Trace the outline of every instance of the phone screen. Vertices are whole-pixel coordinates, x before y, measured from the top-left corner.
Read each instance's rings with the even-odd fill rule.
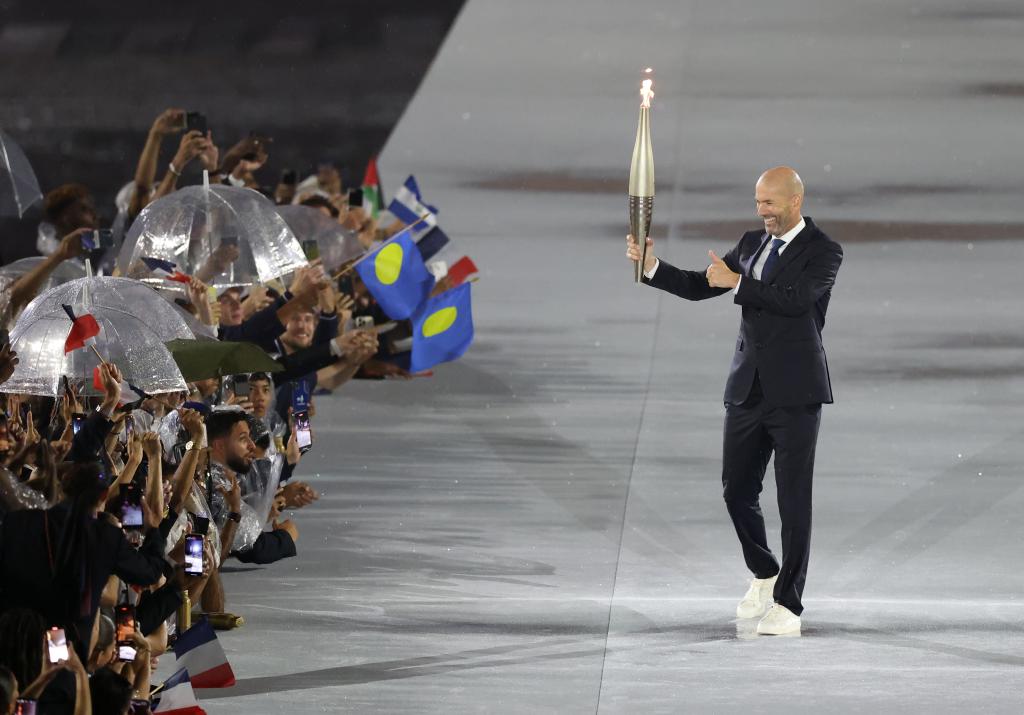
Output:
[[[248,378],[246,375],[235,376],[233,383],[233,391],[236,396],[241,397],[248,397],[250,393],[250,386]]]
[[[119,660],[127,662],[134,661],[136,653],[132,637],[135,631],[135,608],[128,604],[123,604],[116,607],[116,636],[118,655]]]
[[[204,536],[196,534],[190,534],[186,536],[185,561],[185,573],[189,575],[202,575],[203,571],[203,548]]]
[[[362,207],[363,203],[363,193],[362,189],[351,189],[348,194],[348,205],[352,208]]]
[[[87,416],[81,413],[76,413],[72,415],[72,424],[73,434],[78,434]]]
[[[310,449],[312,445],[312,438],[310,420],[308,412],[303,411],[294,413],[294,419],[297,443],[300,449],[300,452],[304,453]]]
[[[13,715],[36,715],[37,701],[32,699],[17,698]]]
[[[47,633],[49,659],[51,663],[57,663],[67,661],[69,656],[68,647],[64,630],[57,627],[52,627]]]
[[[127,529],[132,528],[141,528],[143,524],[143,514],[141,504],[142,495],[140,486],[136,483],[132,483],[121,486],[121,522],[123,527]]]

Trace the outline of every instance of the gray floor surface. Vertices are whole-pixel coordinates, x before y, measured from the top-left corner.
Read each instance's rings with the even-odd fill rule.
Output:
[[[413,382],[358,383],[318,402],[317,445],[303,464],[325,498],[297,515],[301,536],[296,560],[227,575],[229,604],[249,625],[221,636],[240,682],[233,689],[199,693],[210,713],[402,712],[815,713],[1024,712],[1024,615],[1020,550],[1024,529],[1024,329],[1019,291],[1024,215],[1020,202],[1022,88],[1024,9],[1014,2],[816,2],[510,3],[470,0],[383,156],[381,170],[388,188],[414,172],[450,235],[483,269],[473,293],[477,343],[463,360]],[[797,166],[809,187],[805,211],[846,247],[824,334],[837,403],[824,409],[815,480],[815,524],[802,638],[759,638],[732,614],[748,578],[720,494],[722,391],[738,323],[738,308],[727,298],[694,305],[634,284],[624,255],[625,181],[635,125],[639,69],[656,69],[657,252],[680,265],[703,268],[708,248],[724,252],[754,220],[752,194],[758,172],[779,162]],[[776,546],[778,521],[770,475],[763,500]]]

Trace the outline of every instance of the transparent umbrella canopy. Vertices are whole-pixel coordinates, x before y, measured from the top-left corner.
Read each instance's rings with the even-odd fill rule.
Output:
[[[13,375],[3,386],[5,391],[15,393],[57,396],[62,376],[68,377],[86,394],[96,394],[92,384],[93,369],[100,363],[97,355],[90,348],[81,348],[65,354],[64,345],[72,325],[63,305],[71,306],[76,315],[91,313],[101,328],[95,339],[97,350],[102,357],[118,366],[129,383],[149,393],[156,394],[186,389],[186,384],[165,342],[176,339],[194,339],[194,335],[178,312],[152,289],[138,282],[122,278],[98,277],[78,279],[50,289],[33,300],[21,315],[11,333],[12,348],[18,353],[19,363]]]
[[[10,216],[21,217],[30,205],[43,198],[35,173],[25,154],[9,135],[0,130],[0,216]]]
[[[184,295],[183,291],[161,287],[157,289],[157,294],[170,305],[179,316],[183,319],[187,326],[199,340],[217,340],[217,332],[214,328],[203,323],[183,307],[174,301]],[[181,284],[172,284],[176,286]]]
[[[40,256],[33,256],[16,260],[0,268],[0,292],[6,291],[21,277],[42,263],[47,258]],[[40,288],[40,292],[75,279],[82,278],[86,275],[84,264],[69,260],[59,264],[43,283]]]
[[[364,250],[359,242],[355,233],[344,228],[339,223],[316,208],[300,205],[287,205],[275,207],[300,242],[316,240],[320,257],[326,270],[333,271],[345,262],[362,254]]]
[[[144,257],[160,258],[177,264],[179,269],[191,275],[200,275],[210,286],[225,287],[264,283],[292,272],[308,263],[295,236],[267,198],[251,189],[220,185],[184,187],[148,205],[131,225],[118,257],[118,265],[123,275],[149,280],[150,272],[140,260]],[[226,269],[211,276],[202,274],[214,254],[230,253],[232,245],[237,246],[239,256]]]

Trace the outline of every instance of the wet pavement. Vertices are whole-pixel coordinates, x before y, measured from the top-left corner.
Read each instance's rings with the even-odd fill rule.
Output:
[[[758,712],[1021,712],[1024,688],[1020,545],[1024,536],[1024,330],[1019,289],[1024,214],[1019,199],[1023,147],[1014,133],[1022,107],[1024,9],[1015,3],[887,2],[532,4],[470,0],[383,155],[380,172],[389,188],[414,172],[447,233],[482,269],[474,291],[475,345],[463,360],[413,382],[356,383],[317,403],[316,447],[302,464],[325,497],[299,514],[299,557],[267,568],[240,568],[226,579],[230,609],[245,614],[249,625],[221,636],[240,682],[234,689],[199,694],[212,712]],[[781,162],[797,167],[808,187],[805,212],[846,247],[824,336],[837,404],[824,407],[815,478],[815,524],[801,638],[762,638],[732,616],[749,578],[720,495],[722,392],[740,316],[728,298],[694,304],[633,284],[624,253],[626,175],[635,127],[639,69],[655,66],[656,253],[681,266],[704,268],[708,248],[720,252],[753,227],[753,183],[762,169]],[[778,546],[778,520],[770,474],[763,499],[772,543]]]

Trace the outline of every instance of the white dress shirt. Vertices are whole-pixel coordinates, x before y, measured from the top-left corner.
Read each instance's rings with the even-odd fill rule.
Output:
[[[773,238],[777,238],[782,239],[783,243],[778,250],[780,257],[790,243],[806,226],[805,220],[801,217],[798,223],[791,229],[782,235]],[[766,250],[762,250],[753,268],[753,278],[760,280],[761,274],[770,252],[768,248],[770,245],[770,241],[766,243]],[[648,280],[652,279],[660,265],[660,259],[656,259],[655,266],[649,271],[644,274]],[[733,292],[738,292],[739,285],[742,280],[742,275]]]

